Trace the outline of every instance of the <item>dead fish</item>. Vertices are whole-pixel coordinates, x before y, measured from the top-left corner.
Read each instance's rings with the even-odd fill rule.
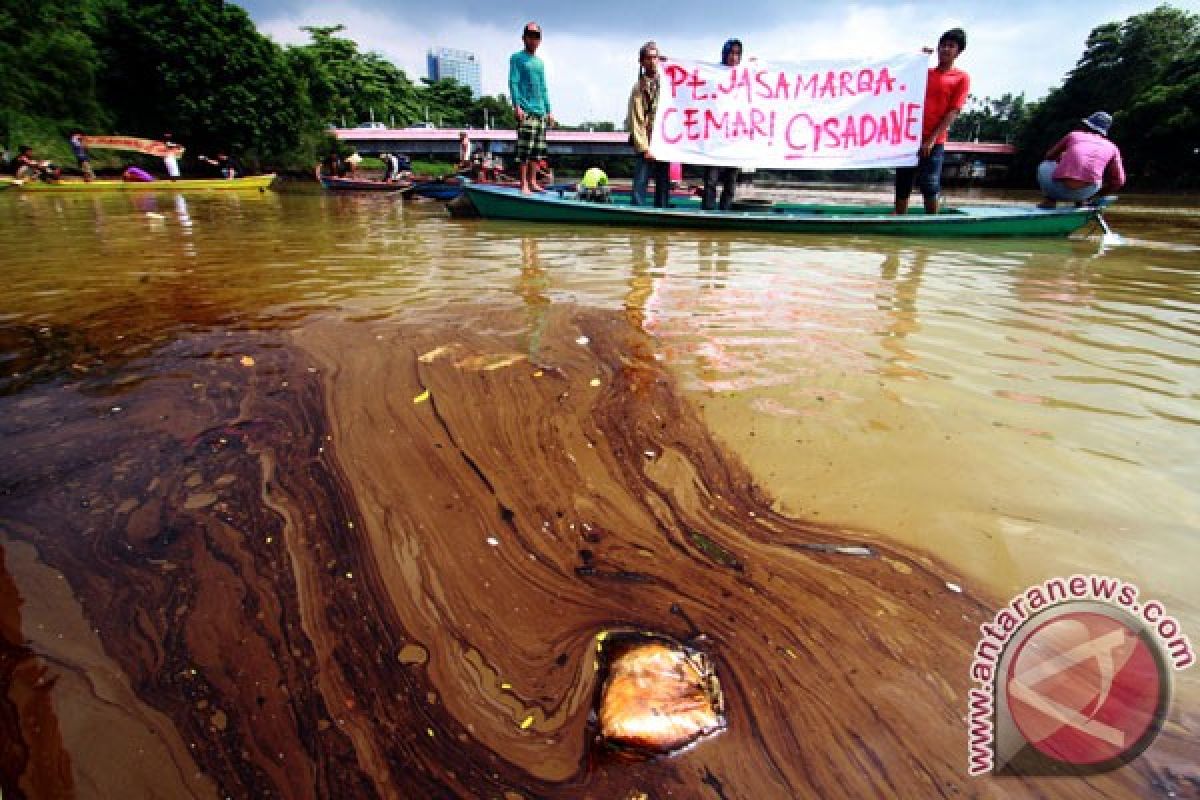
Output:
[[[648,755],[658,755],[673,752],[725,727],[721,689],[711,661],[705,653],[659,637],[636,640],[628,646],[618,641],[607,645],[615,655],[607,665],[607,674],[600,698],[599,718],[602,738],[607,742],[627,750]]]

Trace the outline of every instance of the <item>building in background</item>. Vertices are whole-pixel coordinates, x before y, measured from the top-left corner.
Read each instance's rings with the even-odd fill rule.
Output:
[[[428,51],[427,58],[427,69],[429,80],[451,79],[471,89],[474,98],[478,99],[482,94],[481,67],[474,53],[468,51],[439,47]]]

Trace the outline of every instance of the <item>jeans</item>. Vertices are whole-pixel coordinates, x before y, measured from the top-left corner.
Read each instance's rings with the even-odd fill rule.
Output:
[[[646,205],[646,193],[650,179],[655,180],[654,207],[663,208],[668,206],[670,194],[669,162],[650,160],[638,155],[633,177],[631,205],[636,206]]]
[[[1082,202],[1089,199],[1100,190],[1100,184],[1093,184],[1077,189],[1072,189],[1060,181],[1053,178],[1053,173],[1058,165],[1055,161],[1043,161],[1039,166],[1037,172],[1038,183],[1045,197],[1050,200]]]
[[[712,210],[717,208],[716,196],[718,183],[722,188],[719,206],[721,210],[730,210],[735,195],[739,169],[734,167],[710,167],[705,167],[702,203],[703,210]]]
[[[935,144],[931,149],[929,156],[920,158],[916,167],[904,167],[895,169],[895,196],[897,201],[907,201],[912,191],[915,182],[926,200],[936,199],[940,193],[940,180],[944,158],[944,144]]]

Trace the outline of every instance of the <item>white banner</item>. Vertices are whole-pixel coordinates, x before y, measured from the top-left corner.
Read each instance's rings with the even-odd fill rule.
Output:
[[[169,155],[182,156],[185,149],[181,146],[168,147],[166,143],[160,141],[126,136],[107,136],[85,135],[80,137],[85,147],[93,149],[109,149],[133,151],[149,155],[162,157]]]
[[[747,62],[734,68],[700,62],[664,60],[650,151],[657,160],[700,165],[787,169],[842,169],[915,165],[922,134],[922,116],[928,65],[927,55],[915,53],[870,60],[781,63]]]

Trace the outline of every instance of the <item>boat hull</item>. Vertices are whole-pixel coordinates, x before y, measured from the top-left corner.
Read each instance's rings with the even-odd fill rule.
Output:
[[[1016,207],[962,207],[931,216],[922,213],[894,216],[888,207],[777,204],[765,210],[741,211],[704,211],[695,206],[661,209],[579,201],[565,195],[550,193],[524,195],[514,190],[471,184],[465,192],[482,217],[489,218],[567,224],[595,224],[690,229],[827,234],[852,234],[941,237],[1067,236],[1095,219],[1098,211],[1089,208],[1048,211]]]
[[[437,201],[448,202],[462,195],[465,183],[457,179],[439,180],[425,181],[414,183],[412,187],[412,195]]]
[[[270,187],[276,176],[272,174],[229,179],[183,179],[175,181],[159,180],[148,182],[130,182],[110,180],[97,180],[89,182],[71,180],[52,183],[37,181],[28,181],[14,184],[16,189],[23,192],[148,192],[175,191],[227,191],[264,190]]]
[[[336,191],[375,192],[385,192],[389,193],[409,190],[412,185],[406,182],[386,182],[370,180],[358,180],[354,179],[322,177],[320,180],[322,185],[325,189]]]
[[[450,202],[463,195],[464,189],[467,184],[513,189],[518,189],[520,184],[516,181],[504,181],[491,183],[463,181],[457,178],[419,182],[413,184],[412,194],[429,199],[445,202]],[[567,190],[574,189],[572,184],[553,184],[545,188],[549,191]]]

